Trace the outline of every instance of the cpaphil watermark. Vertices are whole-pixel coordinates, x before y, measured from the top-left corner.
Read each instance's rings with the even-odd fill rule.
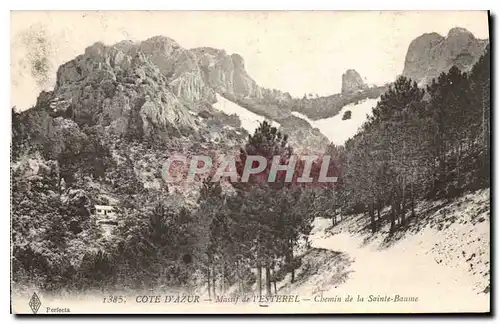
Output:
[[[280,183],[311,184],[333,184],[337,182],[340,166],[328,155],[306,155],[302,156],[294,155],[288,156],[276,155],[267,157],[259,155],[245,155],[243,159],[239,156],[221,156],[214,158],[204,155],[196,155],[189,157],[182,155],[173,155],[164,162],[162,169],[162,177],[168,183],[191,182],[197,181],[209,175],[212,182],[226,180],[231,182],[252,183],[257,182]]]

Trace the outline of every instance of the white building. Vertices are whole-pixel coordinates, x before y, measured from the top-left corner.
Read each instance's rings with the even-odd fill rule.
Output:
[[[104,205],[95,205],[96,215],[96,216],[105,217],[112,217],[116,216],[114,208],[114,206]]]

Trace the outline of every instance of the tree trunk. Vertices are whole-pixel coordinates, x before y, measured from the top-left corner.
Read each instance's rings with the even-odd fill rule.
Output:
[[[377,208],[377,219],[379,224],[381,224],[381,215],[380,217],[382,206],[382,204],[379,200]]]
[[[291,283],[294,283],[295,279],[295,267],[293,251],[293,241],[291,238],[289,245],[290,243],[289,249],[290,257],[290,261],[292,265],[291,278]]]
[[[401,211],[400,209],[401,220],[400,224],[401,226],[405,226],[406,222],[405,215],[405,200],[403,199],[401,203]]]
[[[208,265],[207,268],[207,285],[208,289],[209,299],[211,299],[211,285],[210,278],[211,280],[210,271],[210,265]]]
[[[370,218],[370,222],[371,226],[372,234],[376,233],[376,227],[374,211],[374,206],[373,202],[372,202],[368,204],[368,213]]]
[[[225,284],[226,272],[225,260],[223,258],[222,263],[222,270],[221,287],[221,294],[224,294],[226,290]]]
[[[401,213],[401,225],[404,226],[406,225],[406,220],[405,215],[406,217],[406,200],[407,196],[406,191],[406,179],[404,179],[403,182],[402,194]]]
[[[259,299],[262,295],[262,268],[260,263],[257,264],[258,270],[257,282],[258,286],[258,291]]]
[[[215,299],[216,295],[216,276],[215,261],[212,265],[212,282],[213,296]]]
[[[267,295],[270,296],[272,295],[271,286],[271,277],[270,268],[267,264],[266,267],[266,287]]]
[[[238,291],[239,295],[242,295],[243,293],[243,285],[241,276],[240,265],[238,260],[237,259],[235,266],[236,264],[236,270],[238,286]]]
[[[395,203],[396,209],[395,208],[396,214],[396,225],[400,226],[401,224],[401,193],[400,188],[397,188],[396,195],[395,194],[396,199]]]
[[[410,187],[410,193],[411,209],[412,217],[416,217],[415,210],[415,199],[413,189],[413,181]]]
[[[275,270],[273,269],[272,269],[272,279],[274,287],[275,293],[276,296],[277,294],[277,287],[275,274]]]
[[[461,170],[460,170],[462,158],[463,147],[462,146],[462,141],[460,141],[459,145],[459,149],[457,161],[458,183],[460,188],[461,178]]]
[[[395,227],[396,209],[396,207],[395,209],[396,204],[393,197],[392,201],[391,212],[391,219],[390,231],[391,235],[394,231],[395,229]]]
[[[439,181],[438,183],[439,187],[437,188],[441,189],[445,189],[444,188],[446,173],[446,157],[445,150],[443,150],[442,156],[440,162],[440,168]]]
[[[286,264],[290,267],[291,271],[290,270],[291,276],[291,283],[293,283],[295,279],[295,270],[293,262],[293,246],[292,239],[289,239],[288,242],[288,250],[286,254],[285,259]]]
[[[401,221],[400,223],[401,205],[399,199],[395,202],[396,221],[396,225],[400,225]]]

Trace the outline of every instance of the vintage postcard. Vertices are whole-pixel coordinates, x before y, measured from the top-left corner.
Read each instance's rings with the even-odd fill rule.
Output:
[[[17,314],[237,314],[483,313],[490,313],[490,186],[491,130],[489,13],[485,11],[56,11],[12,11],[11,16],[11,312]]]

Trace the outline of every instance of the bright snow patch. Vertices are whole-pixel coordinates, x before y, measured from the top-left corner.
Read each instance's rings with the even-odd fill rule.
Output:
[[[241,121],[241,126],[251,134],[253,134],[255,130],[259,125],[262,121],[266,120],[266,118],[256,114],[230,101],[216,93],[217,101],[213,106],[213,107],[229,115],[234,114],[238,116]],[[279,129],[280,124],[274,121],[271,121],[271,125]]]
[[[346,141],[357,133],[359,128],[367,119],[366,115],[372,115],[372,108],[375,107],[379,98],[375,99],[367,99],[357,104],[351,104],[344,106],[338,114],[332,117],[318,120],[312,120],[300,113],[296,112],[291,112],[295,116],[301,118],[309,122],[313,128],[317,128],[333,143],[337,145],[343,145]],[[345,120],[341,120],[346,110],[351,110],[351,119]]]

